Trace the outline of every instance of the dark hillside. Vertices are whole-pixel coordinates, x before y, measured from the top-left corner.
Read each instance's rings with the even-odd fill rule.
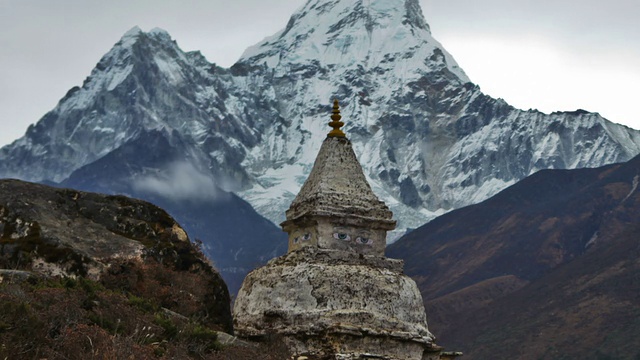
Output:
[[[389,247],[387,252],[390,257],[406,259],[405,271],[417,281],[425,299],[431,327],[445,346],[463,349],[473,358],[488,358],[490,353],[518,359],[561,358],[559,354],[570,354],[569,358],[598,358],[594,352],[631,359],[640,345],[634,334],[638,333],[636,321],[640,313],[639,290],[637,286],[639,253],[640,194],[637,190],[640,178],[640,156],[627,162],[594,169],[558,170],[541,171],[508,188],[482,203],[453,211],[412,232]]]

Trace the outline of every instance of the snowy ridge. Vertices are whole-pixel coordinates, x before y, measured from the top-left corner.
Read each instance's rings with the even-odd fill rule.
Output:
[[[328,104],[333,96],[338,96],[343,102],[343,112],[347,132],[354,142],[356,153],[361,149],[370,157],[360,160],[371,179],[375,180],[380,162],[380,143],[386,139],[381,128],[377,134],[370,131],[381,126],[377,119],[389,113],[389,98],[408,95],[406,84],[418,81],[429,73],[447,71],[458,85],[470,81],[450,55],[431,36],[428,26],[421,13],[414,11],[418,2],[358,1],[310,1],[292,16],[286,29],[246,51],[238,63],[272,69],[269,73],[272,82],[285,82],[292,89],[275,88],[278,98],[293,99],[282,111],[283,116],[293,122],[288,134],[298,131],[300,135],[288,135],[293,138],[279,138],[281,147],[289,147],[289,152],[276,154],[263,148],[259,153],[273,155],[268,159],[260,158],[258,164],[266,161],[304,164],[303,168],[310,168],[327,130],[328,111],[318,111],[318,105]],[[272,187],[267,191],[260,185],[242,192],[242,196],[256,206],[259,212],[276,222],[283,220],[283,209],[302,184],[305,177],[296,172],[291,177],[301,179],[293,184]],[[380,197],[389,203],[397,203],[393,210],[405,214],[404,218],[410,227],[416,227],[425,222],[424,212],[433,215],[432,211],[415,211],[396,199],[397,195],[384,190],[386,186],[376,186]],[[255,166],[254,159],[249,158],[243,163],[256,178],[271,177],[260,171],[260,166]],[[361,146],[365,138],[357,139],[351,134],[351,130],[370,132],[374,140],[368,140],[369,145],[378,142],[376,146]],[[360,103],[352,104],[351,94],[335,93],[341,87],[350,88],[349,92],[357,94],[361,99]],[[283,206],[269,207],[270,199],[279,199]],[[250,80],[264,83],[263,76],[250,76]],[[409,112],[409,103],[402,107]],[[420,171],[413,166],[413,172]],[[393,109],[393,114],[401,109]],[[299,154],[292,158],[291,153]]]
[[[479,202],[540,169],[590,167],[628,160],[640,152],[640,132],[610,122],[596,114],[581,111],[549,114],[515,109],[503,101],[487,97],[471,82],[444,48],[433,37],[416,0],[310,0],[294,14],[285,29],[250,48],[230,70],[216,67],[197,52],[184,53],[164,30],[156,29],[146,32],[134,27],[103,57],[82,86],[73,89],[21,139],[0,150],[0,175],[35,181],[61,181],[78,169],[152,130],[161,130],[195,170],[211,175],[217,186],[237,193],[263,215],[276,224],[283,220],[285,211],[309,173],[328,128],[332,99],[339,98],[346,131],[374,192],[390,206],[399,222],[398,231],[414,228],[451,209]],[[147,169],[150,174],[162,169]],[[176,159],[167,159],[167,166]]]
[[[413,228],[450,209],[481,201],[537,170],[550,167],[573,168],[619,161],[620,152],[609,145],[610,138],[625,136],[626,156],[640,152],[637,134],[632,138],[617,125],[612,125],[618,133],[580,143],[583,135],[598,125],[598,118],[591,114],[574,122],[573,117],[549,116],[512,109],[504,101],[489,99],[476,88],[464,86],[469,80],[453,59],[431,35],[421,13],[404,11],[417,7],[416,1],[310,1],[292,16],[287,28],[246,51],[238,64],[269,69],[248,75],[249,80],[282,84],[273,88],[278,98],[292,100],[280,113],[292,122],[287,136],[268,141],[282,141],[281,147],[297,146],[296,150],[275,154],[261,147],[257,153],[272,155],[258,159],[260,165],[266,161],[305,165],[296,169],[310,168],[325,133],[328,112],[318,112],[314,104],[327,104],[333,96],[341,99],[346,131],[377,195],[389,204],[400,220],[400,228]],[[262,214],[277,223],[283,220],[283,210],[300,187],[304,178],[299,172],[280,167],[277,172],[289,175],[282,181],[253,164],[256,158],[247,158],[243,164],[256,179],[269,178],[269,188],[259,185],[239,193]],[[560,126],[567,128],[562,132],[548,132],[548,124],[561,119]],[[511,166],[513,153],[526,158],[526,163]],[[484,119],[488,110],[500,113],[500,119]],[[433,78],[444,78],[434,84],[439,93],[429,86]],[[392,122],[407,124],[404,129],[393,128]],[[520,129],[520,134],[504,131],[513,127]],[[560,141],[566,134],[578,138]],[[437,102],[431,109],[424,105],[430,102]],[[420,134],[406,133],[420,129]]]
[[[453,59],[432,36],[422,14],[414,11],[419,6],[417,0],[407,0],[402,8],[398,9],[402,2],[398,1],[368,0],[346,1],[328,1],[316,0],[310,1],[292,16],[286,29],[256,45],[246,50],[239,62],[255,65],[265,65],[276,70],[276,77],[291,72],[309,71],[308,67],[321,67],[330,72],[337,67],[336,72],[342,72],[346,68],[362,69],[368,71],[386,72],[392,68],[384,65],[392,63],[396,66],[393,76],[408,81],[419,76],[424,69],[424,61],[432,57],[437,49],[443,58],[433,60],[435,66],[445,66],[463,82],[469,82],[468,78]]]

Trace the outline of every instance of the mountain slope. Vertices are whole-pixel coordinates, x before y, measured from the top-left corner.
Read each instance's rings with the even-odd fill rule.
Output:
[[[290,358],[285,346],[278,340],[250,344],[222,332],[233,333],[229,291],[220,275],[189,240],[181,226],[163,210],[149,203],[121,196],[112,196],[51,187],[14,180],[0,180],[0,345],[0,358],[16,360],[41,359],[235,359],[265,359],[280,360]]]
[[[189,162],[212,178],[223,190],[236,192],[264,216],[277,224],[308,174],[326,131],[331,97],[340,98],[348,135],[376,194],[390,205],[399,221],[399,231],[417,227],[441,213],[485,199],[539,169],[593,167],[627,160],[640,152],[640,133],[587,112],[543,114],[535,111],[522,111],[485,95],[473,85],[444,48],[432,37],[417,0],[310,0],[295,13],[284,30],[247,50],[237,64],[227,70],[211,64],[198,53],[183,53],[166,32],[156,29],[145,33],[134,27],[98,64],[81,88],[74,88],[22,138],[0,150],[0,176],[42,181],[61,181],[77,169],[99,159],[147,130],[162,129],[180,134]]]
[[[2,164],[3,176],[40,180],[62,181],[73,171],[104,156],[144,131],[162,129],[180,132],[191,146],[193,162],[203,160],[213,173],[221,178],[228,174],[231,179],[243,182],[246,177],[243,172],[234,174],[227,162],[235,163],[232,152],[225,147],[231,146],[216,137],[221,133],[233,133],[236,140],[251,146],[257,142],[257,129],[245,118],[240,120],[225,112],[222,98],[229,98],[224,85],[224,75],[211,76],[218,71],[224,71],[207,62],[199,52],[184,53],[164,30],[156,29],[145,33],[134,27],[103,57],[81,87],[72,88],[53,110],[48,113],[35,125],[29,128],[25,137],[2,149],[2,159],[11,151],[13,160]],[[211,158],[215,150],[224,155]]]
[[[640,155],[626,163],[591,169],[540,171],[481,203],[453,211],[410,233],[388,248],[387,256],[405,259],[405,271],[417,281],[425,300],[431,325],[447,347],[461,348],[472,358],[492,357],[523,359],[556,358],[576,358],[595,359],[598,351],[603,355],[631,358],[640,345],[634,335],[640,328],[636,320],[640,310],[640,287],[637,232],[640,219],[640,193],[638,187],[640,176]]]
[[[146,297],[158,305],[166,307],[185,316],[200,319],[201,323],[229,332],[233,332],[229,292],[219,273],[210,266],[189,240],[181,226],[162,209],[141,200],[57,188],[14,180],[0,180],[0,269],[23,270],[39,278],[66,277],[73,279],[88,278],[102,283],[114,291]],[[84,306],[85,311],[101,305],[89,299]],[[76,324],[70,319],[58,319],[73,328]],[[3,323],[3,333],[11,333],[9,325]],[[29,358],[37,355],[37,347],[33,347]],[[58,328],[50,333],[59,335],[62,329]],[[0,279],[4,276],[11,282],[11,275],[3,273]],[[12,291],[3,291],[1,295],[11,295]],[[50,298],[49,304],[57,303]]]

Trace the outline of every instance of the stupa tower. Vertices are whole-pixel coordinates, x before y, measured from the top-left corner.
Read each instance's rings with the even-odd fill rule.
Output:
[[[396,227],[389,208],[378,199],[369,186],[351,145],[343,131],[338,102],[335,100],[330,124],[332,128],[322,145],[310,175],[287,211],[282,227],[289,235],[289,249],[288,253],[249,273],[243,283],[234,305],[234,320],[236,335],[248,338],[258,338],[273,334],[281,335],[295,355],[305,355],[315,359],[342,359],[432,360],[440,359],[441,348],[434,344],[434,337],[428,330],[422,297],[414,281],[402,273],[403,261],[384,257],[386,233]]]
[[[314,246],[319,248],[383,256],[386,244],[386,232],[394,229],[396,223],[392,218],[392,212],[372,191],[364,175],[350,142],[340,128],[345,124],[341,122],[338,100],[334,100],[332,120],[329,125],[333,127],[322,145],[311,172],[308,178],[286,213],[286,221],[281,224],[283,230],[289,234],[289,252],[308,246]]]

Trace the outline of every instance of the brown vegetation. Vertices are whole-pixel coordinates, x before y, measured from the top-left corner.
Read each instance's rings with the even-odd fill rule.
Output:
[[[203,276],[191,273],[184,277],[175,272],[166,272],[160,264],[137,264],[129,262],[122,262],[114,266],[120,272],[107,275],[100,281],[94,281],[84,278],[52,278],[32,277],[25,282],[17,283],[5,280],[0,285],[0,359],[181,359],[185,358],[204,359],[265,359],[282,360],[288,357],[283,347],[276,342],[250,348],[224,347],[217,341],[217,330],[227,330],[215,321],[217,316],[207,308],[206,295],[208,285]]]
[[[438,343],[448,349],[464,351],[466,358],[535,360],[539,359],[640,360],[640,267],[638,239],[640,216],[640,193],[637,188],[640,177],[640,156],[626,163],[594,169],[542,171],[508,188],[485,202],[450,212],[419,228],[387,248],[389,256],[405,259],[405,272],[415,279],[424,297],[430,328],[438,338]]]

